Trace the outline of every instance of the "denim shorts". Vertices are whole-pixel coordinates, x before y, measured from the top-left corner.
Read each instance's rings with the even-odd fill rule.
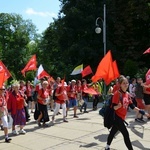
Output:
[[[69,99],[69,108],[76,106],[77,106],[77,100],[75,99]]]

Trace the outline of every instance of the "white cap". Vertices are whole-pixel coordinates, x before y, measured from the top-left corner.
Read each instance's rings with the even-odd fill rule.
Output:
[[[74,80],[71,80],[71,82],[75,82],[76,84],[76,80],[72,79]]]

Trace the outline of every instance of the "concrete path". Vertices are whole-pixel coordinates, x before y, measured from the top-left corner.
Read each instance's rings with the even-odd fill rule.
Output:
[[[5,143],[4,140],[3,131],[0,131],[0,150],[104,150],[104,149],[109,131],[103,126],[103,118],[98,114],[99,108],[96,112],[91,110],[91,103],[88,103],[88,109],[89,113],[84,114],[79,112],[78,109],[78,114],[79,118],[73,118],[73,113],[72,109],[69,111],[67,119],[68,119],[69,123],[64,123],[62,120],[62,115],[56,116],[56,123],[53,125],[50,121],[50,127],[43,128],[43,127],[39,128],[33,118],[33,114],[31,114],[31,121],[27,123],[24,129],[28,132],[24,135],[12,136],[10,129],[9,134],[12,138],[12,143]],[[150,120],[145,123],[138,123],[134,121],[135,113],[131,110],[128,114],[126,121],[131,124],[128,129],[133,146],[135,150],[150,150]],[[127,150],[127,149],[123,141],[123,136],[119,133],[114,139],[111,146],[111,150]],[[51,119],[52,113],[49,109],[50,120]],[[98,106],[101,107],[101,102]],[[147,120],[146,118],[143,119]]]

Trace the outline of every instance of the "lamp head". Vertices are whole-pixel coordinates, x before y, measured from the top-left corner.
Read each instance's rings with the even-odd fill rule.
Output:
[[[102,29],[98,26],[95,28],[95,32],[98,34],[100,34]]]

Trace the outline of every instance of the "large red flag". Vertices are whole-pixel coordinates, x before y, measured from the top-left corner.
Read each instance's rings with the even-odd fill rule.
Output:
[[[11,78],[11,75],[7,68],[6,67],[3,63],[4,62],[0,61],[0,73],[3,72],[5,73],[4,79],[4,83],[10,76]]]
[[[113,64],[111,51],[109,50],[105,56],[103,58],[99,64],[97,70],[95,74],[92,78],[92,81],[95,82],[103,78],[107,86],[114,78],[114,75]]]
[[[114,79],[117,79],[120,75],[117,64],[116,59],[114,62],[113,60],[113,65],[114,75]]]
[[[150,53],[150,46],[149,48],[142,54]]]
[[[86,66],[81,73],[82,75],[82,77],[84,77],[92,73],[93,73],[91,68],[88,64],[87,68]]]
[[[4,82],[5,76],[5,72],[3,71],[4,72],[0,72],[0,89],[2,87]]]
[[[146,84],[150,84],[150,69],[149,69],[146,74],[145,76],[146,78]]]
[[[32,57],[27,64],[23,70],[21,70],[22,73],[25,77],[25,72],[32,70],[37,70],[37,64],[36,59],[36,55],[33,55]]]

